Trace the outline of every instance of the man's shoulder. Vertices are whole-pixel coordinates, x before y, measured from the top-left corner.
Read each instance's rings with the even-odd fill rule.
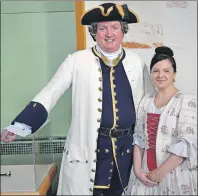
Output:
[[[91,48],[87,48],[85,49],[76,51],[75,53],[74,51],[75,56],[79,57],[82,56],[82,57],[86,55],[87,56],[88,55],[92,55],[92,49]]]
[[[127,57],[138,58],[136,59],[141,59],[139,54],[135,52],[131,49],[125,48],[123,48],[125,52]]]
[[[129,61],[130,63],[132,61],[137,63],[137,65],[143,65],[144,64],[143,61],[138,53],[134,52],[132,49],[124,48],[123,48],[125,52],[126,56],[125,59]]]

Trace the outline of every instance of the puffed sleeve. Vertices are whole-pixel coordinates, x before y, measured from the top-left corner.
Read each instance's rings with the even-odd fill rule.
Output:
[[[141,148],[146,148],[146,140],[144,126],[145,128],[145,123],[144,119],[145,113],[144,107],[146,102],[148,101],[149,95],[150,94],[146,94],[142,99],[139,104],[137,112],[137,117],[136,124],[133,137],[133,143],[134,145],[138,145]]]
[[[168,150],[169,152],[181,157],[189,158],[188,145],[188,143],[184,140],[180,139],[180,141],[178,143],[171,145],[169,149]]]
[[[179,156],[187,157],[189,168],[196,168],[197,166],[197,100],[196,96],[191,94],[188,94],[183,96],[181,108],[179,114],[177,129],[178,135],[178,143],[174,144],[175,145],[170,146],[169,151],[170,152],[175,154]]]

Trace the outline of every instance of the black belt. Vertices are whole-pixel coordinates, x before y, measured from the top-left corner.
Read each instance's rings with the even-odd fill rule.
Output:
[[[110,128],[106,128],[102,127],[98,128],[98,131],[99,135],[112,137],[117,138],[123,138],[127,136],[133,136],[134,130],[134,125],[129,128],[123,129]]]

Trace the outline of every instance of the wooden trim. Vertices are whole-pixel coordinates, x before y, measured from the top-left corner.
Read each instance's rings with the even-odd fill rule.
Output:
[[[0,196],[36,196],[39,195],[37,196],[41,195],[37,192],[2,192],[4,193],[0,193]]]
[[[76,24],[76,46],[77,50],[82,50],[86,48],[86,27],[81,24],[81,18],[83,14],[85,11],[85,1],[83,0],[76,0],[75,3],[75,8]]]
[[[48,190],[51,185],[54,178],[56,174],[56,171],[57,169],[55,164],[54,163],[52,167],[46,176],[43,181],[40,185],[37,191],[39,194],[40,195],[46,195]]]

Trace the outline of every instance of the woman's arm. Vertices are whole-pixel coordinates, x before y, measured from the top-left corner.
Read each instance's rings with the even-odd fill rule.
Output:
[[[174,154],[171,154],[162,165],[158,166],[160,167],[147,174],[147,178],[151,180],[156,182],[160,182],[167,174],[179,166],[185,159],[184,157],[181,157]]]
[[[146,173],[142,170],[142,163],[144,152],[146,147],[146,143],[145,128],[145,120],[144,115],[145,117],[145,112],[144,107],[145,103],[148,99],[149,94],[147,94],[141,101],[138,108],[137,116],[137,120],[135,128],[135,132],[133,136],[134,138],[134,142],[133,161],[133,170],[138,179],[146,186],[153,186],[157,184],[157,183],[150,180],[146,177]]]
[[[134,145],[134,151],[133,160],[133,164],[134,172],[138,179],[146,186],[151,186],[149,187],[157,185],[157,182],[155,182],[147,178],[146,174],[142,169],[142,161],[145,149],[142,148],[137,145]]]
[[[137,145],[134,145],[133,161],[133,166],[135,175],[139,170],[143,169],[142,168],[142,160],[145,149],[141,148]]]

